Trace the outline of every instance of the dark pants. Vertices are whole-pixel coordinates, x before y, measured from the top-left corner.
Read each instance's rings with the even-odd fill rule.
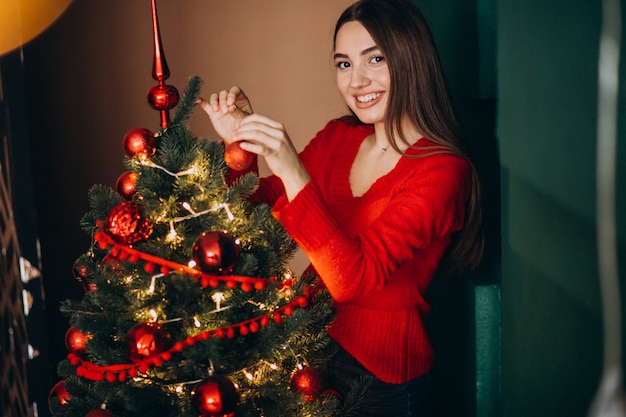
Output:
[[[402,384],[394,384],[386,383],[376,378],[368,371],[354,358],[343,349],[339,347],[339,351],[328,363],[324,373],[327,384],[343,396],[351,390],[353,381],[365,376],[373,377],[372,382],[358,407],[358,417],[426,417],[430,415],[430,382],[428,373]]]

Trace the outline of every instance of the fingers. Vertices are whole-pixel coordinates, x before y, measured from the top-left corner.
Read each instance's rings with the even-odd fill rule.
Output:
[[[197,101],[201,108],[208,114],[220,112],[225,113],[235,112],[238,107],[238,103],[241,103],[241,107],[251,108],[247,97],[239,87],[235,86],[228,90],[222,90],[217,93],[212,93],[207,100],[200,98]]]
[[[285,128],[283,124],[261,115],[254,114],[244,118],[234,133],[233,140],[238,141],[242,141],[242,148],[257,154],[266,156],[270,153],[280,152],[281,148],[291,148],[291,143]]]
[[[280,122],[274,120],[269,117],[254,113],[249,115],[242,119],[241,123],[240,128],[252,128],[261,126],[265,126],[283,131],[285,126]]]
[[[282,123],[273,120],[267,117],[256,114],[253,114],[242,119],[238,127],[234,133],[233,139],[237,140],[254,139],[261,140],[265,137],[268,138],[282,139],[286,137],[285,129]]]
[[[215,110],[214,110],[211,104],[207,101],[202,98],[198,98],[196,101],[196,102],[200,107],[202,109],[210,116],[212,112],[217,111]]]

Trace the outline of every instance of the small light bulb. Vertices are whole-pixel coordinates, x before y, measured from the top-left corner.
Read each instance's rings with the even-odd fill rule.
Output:
[[[184,208],[192,214],[196,214],[197,213],[193,210],[188,202],[183,202],[182,204],[183,208]]]
[[[170,228],[169,232],[166,237],[166,241],[170,242],[175,240],[177,236],[177,233],[174,227],[174,225],[173,221],[170,221],[169,226],[170,224]]]
[[[148,293],[154,293],[155,289],[156,281],[157,276],[155,275],[151,277],[151,282],[148,291]]]
[[[219,309],[220,311],[221,301],[224,300],[224,294],[221,292],[215,292],[212,296],[213,301],[216,303],[216,308],[219,312]]]

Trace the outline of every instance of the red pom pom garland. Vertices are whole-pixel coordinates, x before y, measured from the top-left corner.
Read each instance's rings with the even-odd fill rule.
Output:
[[[97,365],[73,352],[68,354],[68,358],[71,364],[75,366],[77,375],[89,380],[113,382],[125,380],[147,372],[152,367],[159,367],[172,358],[172,354],[181,351],[198,343],[214,336],[220,338],[232,338],[258,332],[262,327],[266,327],[272,322],[276,324],[282,323],[284,317],[290,316],[297,308],[306,308],[309,303],[310,289],[306,288],[303,294],[297,296],[285,305],[265,314],[223,327],[204,331],[180,341],[173,342],[168,348],[157,349],[145,357],[134,356],[133,363],[106,365]],[[135,263],[143,262],[146,272],[154,271],[158,267],[161,273],[166,275],[171,271],[181,272],[195,279],[199,279],[202,288],[210,287],[215,288],[222,282],[229,288],[235,288],[238,284],[243,291],[262,290],[269,284],[276,285],[279,291],[291,286],[291,280],[281,281],[275,278],[267,279],[236,275],[212,275],[186,265],[176,263],[138,250],[115,241],[109,234],[101,230],[94,234],[94,240],[101,250],[109,249],[109,257],[116,259],[122,259]]]
[[[77,375],[90,380],[114,382],[118,380],[122,381],[128,376],[132,377],[147,372],[149,368],[162,366],[164,362],[171,360],[173,353],[178,352],[197,343],[208,339],[214,336],[221,338],[227,337],[232,339],[238,334],[242,336],[256,332],[262,327],[266,327],[270,322],[269,317],[277,324],[281,323],[283,318],[292,314],[295,308],[304,308],[309,304],[306,295],[301,295],[286,305],[272,312],[221,328],[213,329],[188,337],[183,341],[176,342],[168,349],[132,363],[108,365],[97,365],[73,353],[68,354],[68,359],[72,365],[77,366],[76,371]]]

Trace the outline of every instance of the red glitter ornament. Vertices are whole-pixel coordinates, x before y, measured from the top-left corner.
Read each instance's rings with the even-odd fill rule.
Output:
[[[223,231],[205,231],[196,240],[193,245],[193,258],[196,263],[197,268],[206,273],[222,274],[226,274],[232,271],[239,254],[239,247],[237,241],[227,233]]]
[[[107,218],[106,227],[111,236],[114,241],[121,244],[128,245],[148,238],[151,234],[153,230],[153,225],[149,218],[143,216],[141,205],[131,202],[123,202],[114,207]]]
[[[292,390],[301,392],[307,402],[317,399],[321,394],[323,390],[322,378],[320,373],[317,369],[310,367],[303,367],[296,370],[292,375],[290,381],[290,387]]]
[[[110,411],[106,409],[94,409],[85,414],[85,417],[114,417],[114,414]]]
[[[171,336],[158,322],[146,322],[135,325],[129,332],[126,339],[129,358],[135,363],[139,362],[147,358],[161,353],[167,350],[171,347]]]
[[[86,353],[86,349],[88,342],[92,336],[88,334],[83,333],[74,327],[70,327],[65,334],[65,344],[68,351],[77,355],[78,356],[82,356]]]
[[[136,192],[136,185],[139,174],[133,171],[126,171],[119,176],[116,182],[116,189],[119,194],[127,200],[130,200]]]
[[[200,417],[232,417],[240,402],[240,395],[238,387],[229,379],[225,376],[211,375],[203,380],[195,386],[192,396],[192,402],[195,409],[199,414]]]
[[[54,385],[49,394],[48,399],[49,408],[52,408],[52,403],[56,401],[62,406],[66,405],[70,400],[70,395],[65,388],[65,383],[62,379]]]
[[[126,133],[123,139],[123,146],[128,156],[133,157],[147,158],[152,156],[156,151],[155,143],[156,141],[154,135],[150,130],[143,128],[135,128]]]
[[[224,155],[224,159],[227,166],[236,171],[242,171],[249,168],[253,164],[255,160],[255,154],[247,151],[241,148],[241,142],[237,141],[232,143],[226,147]]]
[[[149,105],[156,110],[168,110],[174,108],[178,104],[179,98],[179,91],[173,86],[165,84],[160,84],[151,88],[148,93],[147,98]]]

